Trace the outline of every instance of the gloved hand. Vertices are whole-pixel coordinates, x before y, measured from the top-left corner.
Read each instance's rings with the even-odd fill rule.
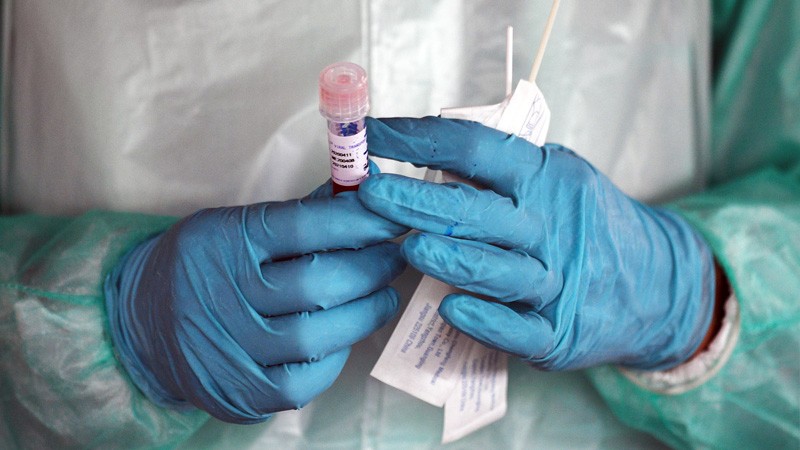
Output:
[[[224,421],[240,423],[261,422],[277,411],[301,407],[330,386],[342,369],[352,345],[386,323],[398,308],[397,293],[387,285],[405,266],[397,245],[386,241],[408,231],[364,209],[352,191],[333,197],[321,196],[302,200],[203,210],[181,220],[166,232],[138,246],[107,278],[105,288],[107,308],[116,351],[134,382],[156,403],[178,407],[191,404]]]
[[[475,123],[428,117],[423,119],[370,119],[367,124],[370,154],[451,172],[486,189],[477,189],[462,183],[437,184],[388,174],[369,177],[357,194],[366,207],[386,218],[422,231],[406,239],[401,249],[408,262],[428,275],[472,293],[450,294],[440,304],[439,313],[449,324],[486,345],[519,356],[544,370],[576,369],[610,362],[640,369],[665,369],[683,362],[695,352],[709,328],[714,302],[714,261],[707,244],[683,219],[666,210],[649,207],[626,196],[585,160],[563,147],[551,144],[540,148],[522,139]]]

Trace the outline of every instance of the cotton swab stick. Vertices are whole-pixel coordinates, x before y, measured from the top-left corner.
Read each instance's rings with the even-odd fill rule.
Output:
[[[555,19],[557,11],[559,6],[560,0],[554,0],[543,34],[531,71],[528,81],[532,83],[535,82],[544,54],[549,38]]]
[[[506,97],[512,94],[513,80],[513,27],[508,25],[506,36],[506,76],[505,93]]]

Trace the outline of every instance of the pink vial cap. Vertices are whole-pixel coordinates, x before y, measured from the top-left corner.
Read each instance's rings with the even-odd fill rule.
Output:
[[[328,120],[338,122],[350,122],[358,120],[366,116],[369,109],[369,101],[367,77],[366,71],[358,65],[350,62],[339,62],[330,65],[323,69],[319,77],[319,85],[320,99],[319,108],[322,115]]]

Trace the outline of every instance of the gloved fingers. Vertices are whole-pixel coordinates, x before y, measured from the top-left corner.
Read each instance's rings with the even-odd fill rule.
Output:
[[[345,192],[333,197],[308,199],[250,205],[243,208],[244,220],[244,233],[247,239],[247,250],[252,253],[254,258],[262,262],[279,260],[316,252],[340,249],[354,249],[361,248],[402,235],[407,229],[367,210],[358,200],[355,192]],[[238,225],[232,221],[233,227]]]
[[[508,305],[490,302],[463,294],[452,294],[445,297],[439,307],[439,313],[447,323],[485,345],[520,357],[527,360],[544,358],[549,355],[555,347],[556,334],[551,323],[540,315],[529,311],[524,312],[518,311]]]
[[[562,279],[555,271],[547,269],[539,260],[524,253],[506,250],[484,243],[422,233],[407,237],[402,246],[402,253],[407,261],[422,272],[453,286],[505,302],[520,301],[530,305],[537,310],[549,303],[560,293],[562,286]]]
[[[248,394],[256,396],[258,401],[262,404],[259,409],[264,413],[271,413],[303,407],[330,387],[339,375],[346,362],[351,351],[348,346],[317,361],[311,362],[289,363],[262,368],[263,374],[268,381],[260,386],[261,390]]]
[[[479,190],[461,183],[438,184],[392,174],[385,174],[371,177],[363,183],[358,193],[359,199],[369,209],[393,221],[418,230],[449,236],[477,240],[509,248],[521,248],[540,241],[545,217],[535,217],[531,211],[517,206],[512,199],[501,196],[491,190]]]
[[[397,293],[392,287],[386,287],[371,294],[326,310],[290,314],[262,319],[262,324],[243,324],[242,328],[235,330],[229,330],[237,341],[252,358],[261,365],[269,366],[291,362],[310,362],[322,360],[326,356],[350,346],[363,339],[386,323],[397,311],[399,302]]]
[[[331,180],[329,179],[306,196],[307,199],[316,198],[329,197],[333,196],[333,189]],[[370,158],[369,163],[369,174],[372,175],[379,174],[380,170],[379,166],[373,161]]]
[[[369,150],[372,155],[408,162],[418,166],[425,166],[435,169],[447,171],[490,188],[503,195],[511,197],[518,184],[526,182],[543,164],[544,154],[539,148],[521,138],[482,125],[476,122],[428,117],[419,119],[405,118],[376,119],[367,117],[367,127]]]
[[[359,250],[343,250],[321,253],[316,253],[289,260],[261,264],[262,279],[250,283],[246,280],[242,280],[242,289],[251,306],[260,314],[266,316],[274,316],[298,312],[323,310],[332,308],[355,298],[359,298],[386,286],[404,270],[406,264],[400,252],[398,243],[384,242]]]

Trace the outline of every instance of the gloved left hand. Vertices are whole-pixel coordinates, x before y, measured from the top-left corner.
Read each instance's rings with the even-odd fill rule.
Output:
[[[351,346],[387,322],[397,309],[397,293],[387,284],[405,268],[396,243],[384,242],[408,230],[364,209],[353,191],[335,196],[203,210],[185,218],[164,233],[138,246],[107,277],[105,288],[107,308],[116,351],[134,382],[153,400],[162,405],[183,406],[192,404],[227,422],[251,423],[265,420],[271,413],[302,406],[333,384],[346,361]]]
[[[367,126],[371,154],[444,170],[476,183],[479,189],[462,183],[436,184],[389,174],[372,176],[361,185],[358,197],[370,210],[422,232],[405,239],[401,250],[410,263],[428,275],[469,292],[445,296],[438,311],[449,324],[487,345],[519,356],[539,368],[550,370],[577,369],[611,362],[645,370],[673,367],[693,355],[709,331],[715,299],[714,259],[708,246],[684,219],[666,210],[645,205],[625,195],[583,158],[558,145],[535,146],[525,140],[475,123],[429,117],[421,119],[369,119]]]

